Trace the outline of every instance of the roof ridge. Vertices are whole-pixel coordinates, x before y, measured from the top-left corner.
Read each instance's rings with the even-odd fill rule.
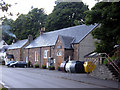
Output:
[[[43,33],[44,34],[52,33],[57,32],[63,30],[69,29],[81,26],[85,25],[86,24],[82,24],[82,25],[73,26],[71,27],[67,27],[65,28],[52,31]],[[88,25],[86,25],[86,26],[87,26]]]

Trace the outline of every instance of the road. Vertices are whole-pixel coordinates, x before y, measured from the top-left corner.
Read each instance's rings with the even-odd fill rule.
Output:
[[[99,86],[98,86],[85,83],[74,81],[62,78],[55,77],[51,75],[54,72],[47,70],[43,69],[27,68],[9,68],[4,66],[3,68],[2,66],[2,82],[5,83],[6,86],[10,88],[104,88]],[[61,71],[60,73],[62,73]]]

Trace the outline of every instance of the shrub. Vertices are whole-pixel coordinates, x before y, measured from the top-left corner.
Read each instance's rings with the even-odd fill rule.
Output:
[[[106,59],[104,59],[103,64],[108,64],[110,62],[113,62],[108,58]],[[117,60],[117,57],[113,56],[111,57],[110,57],[113,61]],[[108,60],[107,61],[107,59],[108,59]],[[109,62],[108,61],[109,59]]]
[[[2,65],[5,65],[5,61],[2,61]]]
[[[32,62],[28,61],[27,66],[30,67],[31,67],[31,63]]]
[[[55,70],[55,67],[53,66],[49,66],[48,69],[51,70]]]
[[[39,68],[39,64],[34,64],[35,69],[36,68]]]
[[[46,65],[42,65],[42,68],[45,69],[46,69]]]
[[[57,68],[58,71],[61,71],[59,65]]]

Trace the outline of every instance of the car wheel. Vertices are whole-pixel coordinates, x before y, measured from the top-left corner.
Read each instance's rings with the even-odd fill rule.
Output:
[[[14,68],[17,66],[13,65]]]

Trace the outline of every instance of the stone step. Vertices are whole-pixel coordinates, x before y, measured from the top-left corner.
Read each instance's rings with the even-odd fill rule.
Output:
[[[119,79],[119,75],[117,71],[116,71],[112,65],[106,65],[107,67],[110,71],[115,79],[118,80]]]

